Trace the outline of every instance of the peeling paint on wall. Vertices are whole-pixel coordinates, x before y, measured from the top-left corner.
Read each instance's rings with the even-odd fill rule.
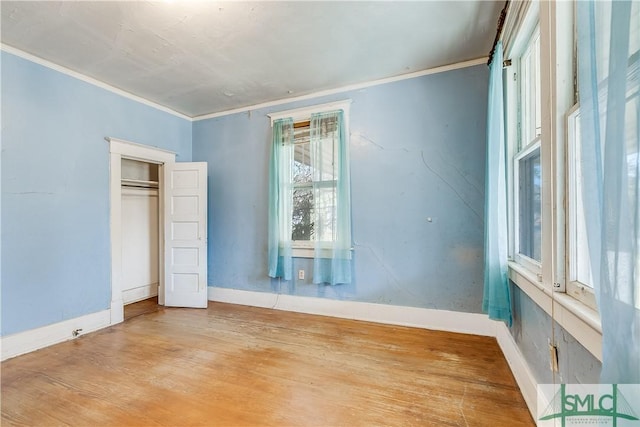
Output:
[[[571,335],[558,324],[552,320],[550,316],[515,285],[511,283],[514,311],[513,324],[510,331],[537,381],[539,384],[566,383],[596,384],[600,382],[601,362],[586,349]],[[559,372],[553,374],[550,368],[549,342],[557,346]]]

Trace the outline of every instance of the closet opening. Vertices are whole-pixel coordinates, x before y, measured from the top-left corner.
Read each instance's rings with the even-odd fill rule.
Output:
[[[125,319],[157,309],[160,280],[160,225],[160,201],[159,187],[160,165],[122,157],[121,162],[121,218],[122,264],[122,297]]]

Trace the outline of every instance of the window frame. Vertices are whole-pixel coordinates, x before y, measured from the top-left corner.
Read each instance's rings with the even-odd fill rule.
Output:
[[[542,164],[542,130],[529,140],[526,139],[526,129],[530,129],[531,123],[531,117],[525,117],[525,113],[529,111],[524,105],[525,91],[531,88],[530,80],[524,78],[523,59],[526,55],[531,55],[531,50],[535,42],[540,43],[540,24],[538,20],[531,17],[537,15],[537,11],[533,11],[526,26],[522,28],[509,54],[515,58],[507,72],[508,78],[510,71],[514,73],[513,79],[507,78],[506,91],[506,103],[507,149],[509,174],[508,191],[509,196],[508,205],[510,222],[509,233],[510,259],[533,273],[537,278],[538,282],[542,282],[542,260],[538,261],[520,252],[519,192],[519,185],[520,171],[519,162],[528,156],[536,150],[540,150]],[[534,108],[533,126],[535,130],[536,116],[535,118],[536,109]],[[542,224],[541,241],[544,233],[545,224]],[[539,54],[536,59],[540,62],[541,55]],[[541,187],[541,193],[545,190]],[[544,165],[540,165],[544,170]]]
[[[292,233],[291,239],[292,244],[292,248],[313,248],[315,241],[310,239],[308,240],[294,240]],[[296,144],[301,144],[296,142],[296,134],[297,124],[308,123],[305,127],[310,129],[310,120],[304,119],[294,121],[293,125],[294,129],[294,138],[293,136],[294,153],[292,161],[295,163],[296,161],[295,156]],[[294,194],[296,189],[307,189],[313,191],[313,179],[307,182],[301,183],[293,181],[293,187],[292,191]],[[292,204],[292,209],[295,209],[295,204]],[[292,219],[292,232],[293,234],[293,217]],[[310,145],[310,141],[308,144]]]
[[[567,147],[566,151],[567,159],[566,179],[565,177],[567,199],[566,216],[567,220],[566,247],[567,276],[566,281],[566,293],[591,309],[597,310],[596,300],[593,285],[579,281],[577,277],[577,260],[578,254],[575,234],[578,233],[577,226],[578,205],[576,205],[577,181],[577,169],[576,165],[579,160],[577,157],[576,148],[578,142],[576,136],[577,118],[580,113],[579,104],[575,104],[567,113],[565,122],[567,134]]]
[[[519,186],[520,178],[520,161],[527,158],[537,150],[541,152],[541,138],[538,136],[522,150],[514,156],[513,162],[514,174],[513,184],[514,190],[513,200],[514,208],[514,231],[513,235],[514,245],[514,260],[528,269],[536,273],[541,273],[541,262],[520,252],[520,222],[519,218],[520,208],[520,190]]]
[[[336,179],[328,180],[314,180],[313,177],[310,181],[304,182],[293,182],[293,192],[297,189],[305,189],[310,190],[313,192],[315,188],[331,188],[334,192],[334,198],[338,182]],[[326,243],[327,245],[332,244],[335,240],[335,232],[332,240],[320,240],[320,241],[312,239],[306,240],[296,240],[291,235],[292,248],[299,248],[303,249],[308,248],[314,248],[316,244],[320,245],[321,247]],[[294,137],[293,141],[294,149],[294,153],[293,162],[296,163],[295,154],[295,145],[309,144],[310,148],[310,141],[302,143],[296,141],[296,129],[309,129],[310,133],[311,125],[310,120],[305,119],[297,121],[294,121]],[[332,149],[332,163],[335,161],[336,151],[335,143]],[[313,208],[316,208],[315,198],[314,200]],[[295,126],[300,124],[304,126]]]

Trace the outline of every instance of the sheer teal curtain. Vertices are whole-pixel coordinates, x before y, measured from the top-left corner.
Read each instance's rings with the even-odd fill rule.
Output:
[[[601,383],[640,383],[640,255],[638,250],[640,243],[640,208],[639,204],[640,178],[639,154],[640,150],[640,97],[639,92],[640,66],[640,1],[577,1],[579,87],[580,91],[581,159],[584,205],[591,266],[603,334],[603,363],[601,375]]]
[[[287,118],[274,121],[273,126],[273,138],[271,154],[269,182],[268,259],[269,277],[280,277],[286,280],[292,280],[292,223],[291,225],[293,190],[292,177],[293,143],[294,139],[293,126],[293,119]]]
[[[310,151],[313,168],[313,179],[315,252],[313,278],[314,283],[342,284],[351,282],[352,262],[350,179],[348,149],[348,140],[346,135],[343,110],[325,113],[312,114],[310,126]]]
[[[504,321],[511,326],[512,318],[510,292],[507,274],[508,270],[507,259],[508,253],[506,179],[506,163],[503,88],[502,69],[503,59],[502,42],[498,42],[490,66],[486,153],[485,202],[484,276],[483,311],[488,314],[491,319]]]

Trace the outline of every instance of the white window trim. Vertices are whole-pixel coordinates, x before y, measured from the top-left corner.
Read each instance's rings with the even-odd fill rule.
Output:
[[[271,127],[276,120],[287,118],[292,118],[295,122],[309,120],[314,113],[321,113],[339,110],[344,111],[345,129],[348,135],[349,115],[352,100],[348,99],[329,103],[305,107],[277,112],[268,114],[268,116],[271,120]]]
[[[297,258],[316,258],[315,241],[292,241],[292,257]],[[322,248],[322,244],[321,242],[320,253],[322,258],[330,258],[330,252],[326,251],[326,248]],[[351,252],[354,248],[350,248]]]

